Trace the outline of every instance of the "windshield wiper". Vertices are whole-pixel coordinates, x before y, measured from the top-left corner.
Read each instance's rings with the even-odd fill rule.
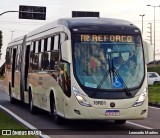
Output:
[[[120,75],[116,68],[114,67],[113,62],[113,58],[112,61],[112,66],[113,78],[115,73],[116,75],[120,81],[123,85],[125,93],[127,96],[132,96],[132,95],[129,90],[127,86]]]
[[[109,73],[110,75],[110,79],[112,84],[112,76],[111,78],[112,70],[110,66],[109,59],[108,57],[108,62],[109,68],[105,74],[100,82],[97,87],[98,89],[101,88],[102,85],[106,79],[108,75]]]
[[[132,95],[129,90],[127,86],[120,75],[116,68],[114,67],[113,62],[113,58],[112,60],[112,64],[111,62],[112,66],[110,66],[110,62],[108,62],[109,64],[109,70],[107,70],[107,71],[100,82],[97,87],[98,89],[101,88],[102,85],[106,79],[109,73],[110,75],[111,84],[114,84],[112,82],[112,78],[111,74],[113,74],[113,78],[116,73],[117,78],[118,77],[124,88],[125,94],[128,96],[132,96]]]
[[[107,71],[100,82],[97,87],[99,89],[102,85],[106,79],[109,73],[111,75],[110,71],[108,69]],[[111,77],[111,76],[110,75],[110,77]]]

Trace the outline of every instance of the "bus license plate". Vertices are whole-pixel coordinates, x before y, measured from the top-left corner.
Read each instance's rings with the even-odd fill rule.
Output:
[[[105,114],[107,116],[119,116],[120,115],[120,111],[118,110],[107,110]]]

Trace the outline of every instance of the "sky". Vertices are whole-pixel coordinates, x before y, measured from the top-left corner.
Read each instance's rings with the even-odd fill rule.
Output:
[[[71,17],[72,10],[73,11],[95,11],[100,12],[100,17],[113,18],[128,20],[137,26],[141,29],[142,29],[142,16],[139,16],[145,14],[143,18],[143,39],[149,42],[150,30],[149,26],[150,27],[149,23],[152,23],[152,33],[153,35],[154,21],[154,8],[152,7],[147,6],[147,4],[149,4],[153,6],[159,6],[160,4],[160,0],[1,0],[0,7],[0,13],[7,11],[13,10],[18,11],[19,9],[19,5],[41,6],[45,6],[47,8],[46,13],[46,20],[44,21],[36,20],[32,20],[18,19],[18,13],[7,13],[1,16],[0,17],[0,30],[2,31],[3,37],[2,56],[0,60],[0,66],[2,65],[5,60],[5,51],[8,44],[11,40],[15,38],[23,35],[28,33],[33,30],[45,24],[58,19],[59,18],[66,18]],[[160,59],[160,7],[156,7],[155,10],[155,25],[156,23],[155,30],[155,42],[156,50],[157,56],[156,54],[156,59]]]

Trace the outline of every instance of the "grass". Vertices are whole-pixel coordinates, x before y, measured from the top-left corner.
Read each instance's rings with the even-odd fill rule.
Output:
[[[160,103],[160,84],[156,84],[149,86],[149,102],[158,103]],[[148,72],[157,72],[160,76],[160,65],[156,66],[149,67],[147,68]]]
[[[23,131],[28,130],[27,128],[18,122],[6,113],[1,110],[0,111],[0,133],[2,133],[2,130],[10,130],[14,129],[12,130],[17,130],[17,131],[19,130]],[[0,137],[3,138],[12,138],[10,137],[17,138],[22,138],[20,137],[27,138],[36,138],[36,136],[22,136],[18,135],[12,136],[3,136],[1,135]]]
[[[149,94],[148,92],[149,98],[149,102],[158,103],[160,103],[160,84],[155,84],[150,86],[149,87]]]

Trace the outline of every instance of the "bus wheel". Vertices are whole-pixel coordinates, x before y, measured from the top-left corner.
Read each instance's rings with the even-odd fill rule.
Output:
[[[32,94],[30,92],[29,97],[29,108],[31,113],[34,114],[36,113],[36,110],[34,105],[33,104]]]
[[[125,124],[126,122],[126,120],[115,120],[115,123],[118,124]]]
[[[62,117],[61,117],[58,115],[57,114],[55,102],[55,100],[51,100],[50,103],[51,104],[50,107],[51,114],[53,117],[55,123],[58,124],[62,124]],[[53,98],[54,97],[50,98],[53,99]]]
[[[15,104],[16,100],[17,99],[13,98],[13,95],[10,84],[9,87],[9,91],[10,99],[10,103]]]

